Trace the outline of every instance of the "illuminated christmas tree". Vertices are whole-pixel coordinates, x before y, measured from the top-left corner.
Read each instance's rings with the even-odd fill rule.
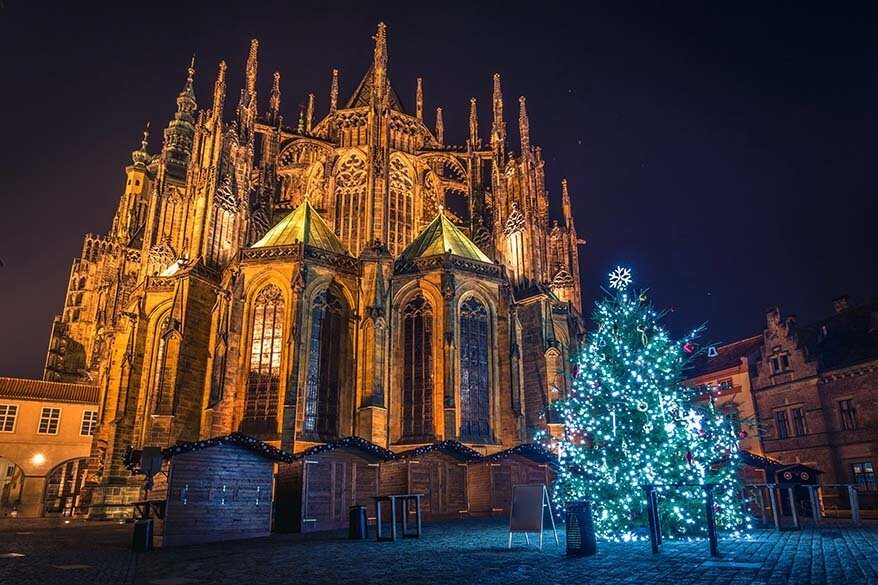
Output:
[[[655,311],[645,292],[635,293],[630,290],[631,270],[618,267],[610,276],[611,293],[596,304],[593,319],[595,326],[579,358],[572,390],[567,399],[553,406],[566,425],[563,438],[555,440],[562,468],[555,486],[556,502],[591,499],[598,535],[611,539],[629,539],[643,533],[640,529],[648,524],[645,495],[641,485],[716,483],[715,493],[717,525],[722,528],[737,530],[746,522],[740,497],[738,442],[739,437],[733,413],[719,411],[711,400],[682,385],[685,365],[699,352],[693,341],[703,328],[698,328],[681,341],[674,340],[660,324],[663,313]],[[659,489],[660,518],[665,536],[701,535],[706,532],[704,491],[700,488]]]

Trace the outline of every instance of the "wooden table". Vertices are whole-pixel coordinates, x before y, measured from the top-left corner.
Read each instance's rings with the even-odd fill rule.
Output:
[[[398,495],[375,496],[377,519],[377,541],[395,541],[397,538],[397,523],[396,507],[397,500],[402,504],[402,536],[406,538],[420,538],[422,530],[421,513],[421,499],[425,494],[396,494]],[[386,501],[390,502],[391,510],[391,527],[390,536],[384,536],[382,532],[382,522],[381,503]],[[416,524],[413,532],[409,532],[407,519],[408,513],[408,503],[413,500],[416,502]]]

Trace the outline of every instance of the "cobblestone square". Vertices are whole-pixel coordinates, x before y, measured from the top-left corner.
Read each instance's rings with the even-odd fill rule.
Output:
[[[721,539],[719,560],[710,558],[706,541],[666,543],[662,554],[652,555],[647,542],[623,544],[599,543],[598,555],[588,558],[566,558],[563,527],[559,530],[560,545],[555,544],[550,532],[545,533],[542,552],[537,550],[534,537],[527,547],[522,536],[516,534],[513,549],[507,550],[506,522],[502,520],[474,519],[425,524],[422,540],[405,539],[393,543],[347,540],[344,533],[304,535],[273,535],[269,538],[163,549],[141,554],[130,553],[132,525],[59,520],[9,521],[0,522],[0,584],[153,584],[158,585],[276,583],[468,583],[491,584],[609,583],[740,584],[878,583],[878,524],[856,528],[844,525],[808,528],[800,532],[754,531],[749,539]]]

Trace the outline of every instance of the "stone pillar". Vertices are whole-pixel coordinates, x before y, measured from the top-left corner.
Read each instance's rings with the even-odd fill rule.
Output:
[[[443,440],[455,439],[458,435],[456,399],[455,391],[456,367],[456,350],[455,337],[456,315],[456,285],[453,273],[446,270],[442,276],[442,292],[444,300],[443,347],[443,399],[444,421],[444,434],[438,439]],[[447,256],[446,263],[451,260]]]

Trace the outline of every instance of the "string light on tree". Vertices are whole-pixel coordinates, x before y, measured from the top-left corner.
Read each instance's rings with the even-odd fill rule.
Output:
[[[716,483],[717,526],[737,530],[747,524],[738,495],[740,487],[737,471],[740,464],[737,445],[739,439],[734,413],[719,411],[711,400],[697,402],[695,391],[682,385],[684,367],[700,352],[693,342],[703,328],[697,329],[681,340],[674,340],[660,324],[664,312],[655,310],[644,292],[637,294],[627,291],[631,281],[631,271],[618,266],[609,276],[612,291],[596,304],[592,318],[596,325],[574,368],[577,373],[569,398],[552,404],[565,426],[562,438],[549,438],[559,455],[559,473],[555,488],[555,502],[591,499],[598,533],[608,539],[645,538],[646,504],[641,485]],[[662,525],[668,536],[688,536],[706,533],[703,493],[700,488],[678,488],[660,491],[659,504]]]

